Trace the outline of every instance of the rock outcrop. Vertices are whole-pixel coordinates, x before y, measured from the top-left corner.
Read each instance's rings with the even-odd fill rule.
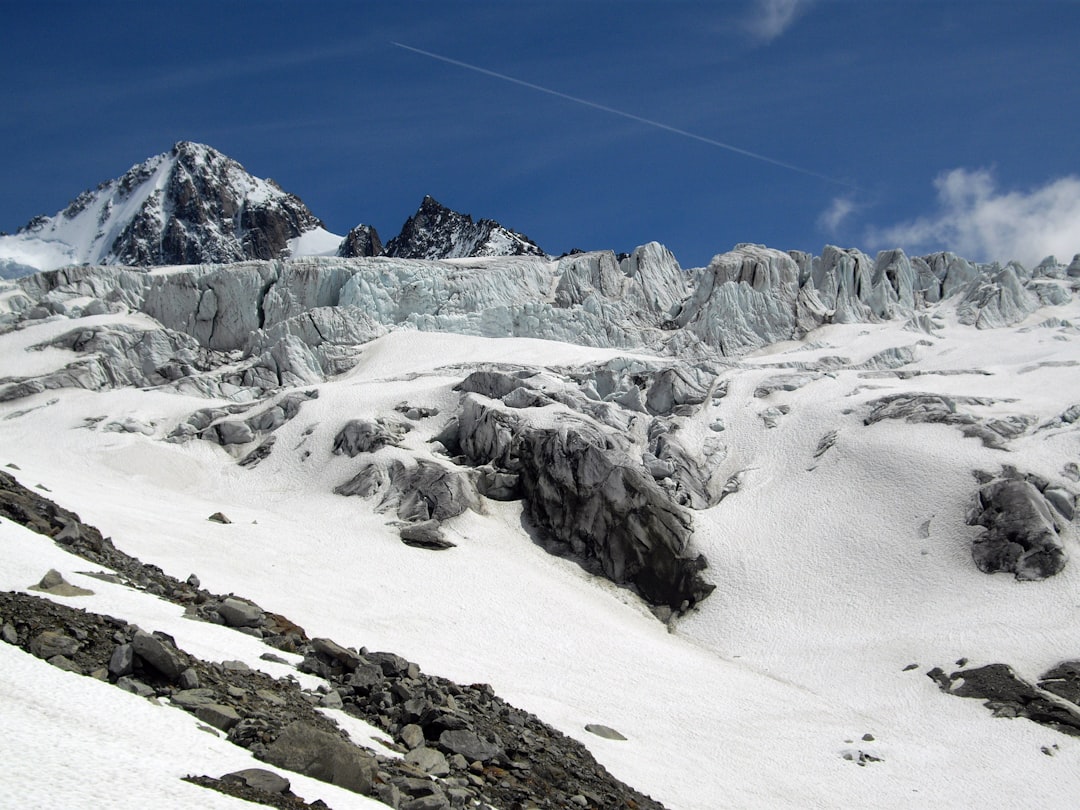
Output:
[[[458,213],[444,206],[429,196],[425,196],[417,212],[405,222],[401,231],[385,246],[385,255],[398,258],[435,260],[440,259],[491,256],[546,255],[539,247],[525,236],[505,228],[492,220],[484,219],[474,222],[470,215]]]

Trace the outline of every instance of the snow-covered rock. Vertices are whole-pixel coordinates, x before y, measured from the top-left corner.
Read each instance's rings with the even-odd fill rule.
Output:
[[[149,266],[278,258],[288,252],[290,241],[322,225],[298,198],[280,189],[275,183],[250,176],[240,164],[208,146],[181,141],[168,151],[133,167],[120,178],[103,183],[95,190],[83,192],[57,215],[37,217],[13,235],[0,237],[0,259],[8,276],[76,264]]]
[[[385,245],[385,255],[396,258],[437,259],[497,256],[530,255],[543,256],[544,252],[526,236],[503,227],[493,220],[484,219],[474,222],[471,216],[451,210],[429,196],[425,196],[417,212],[406,221],[400,233]]]

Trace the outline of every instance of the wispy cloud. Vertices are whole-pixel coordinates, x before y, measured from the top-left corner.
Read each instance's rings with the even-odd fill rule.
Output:
[[[753,5],[744,22],[750,33],[764,43],[773,41],[789,29],[810,4],[811,0],[754,0]]]
[[[853,196],[849,195],[842,195],[833,199],[830,205],[818,218],[818,226],[830,234],[835,234],[855,210],[856,206]]]
[[[1000,191],[992,171],[987,169],[968,170],[959,168],[938,175],[934,183],[938,198],[938,210],[933,214],[887,227],[871,229],[869,240],[877,247],[902,246],[907,252],[946,249],[979,261],[1006,261],[1015,259],[1030,268],[1050,254],[1067,261],[1080,250],[1080,177],[1068,175],[1026,191]]]

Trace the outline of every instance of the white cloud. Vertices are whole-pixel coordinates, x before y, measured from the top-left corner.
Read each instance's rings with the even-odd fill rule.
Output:
[[[934,182],[940,207],[936,213],[892,226],[872,229],[868,239],[877,247],[902,247],[910,253],[946,249],[977,261],[1018,261],[1030,268],[1050,254],[1067,263],[1080,249],[1080,177],[1066,176],[1027,191],[999,191],[992,171],[985,169],[970,171],[960,168],[940,174]]]
[[[784,33],[795,21],[808,6],[810,0],[754,0],[753,6],[746,20],[746,24],[751,33],[763,42],[770,42]]]
[[[835,234],[840,227],[856,209],[855,202],[849,194],[834,198],[830,206],[818,217],[818,225],[830,234]]]

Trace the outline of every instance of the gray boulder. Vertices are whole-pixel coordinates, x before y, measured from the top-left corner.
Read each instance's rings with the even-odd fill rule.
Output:
[[[481,739],[475,732],[465,729],[443,731],[440,735],[438,742],[441,747],[449,752],[462,755],[470,763],[475,761],[486,762],[498,756],[504,752],[497,744]]]
[[[280,794],[287,793],[291,787],[289,780],[269,770],[260,768],[250,768],[223,775],[222,781],[238,782],[252,789],[269,794]]]
[[[78,640],[60,631],[48,630],[41,633],[32,640],[30,645],[31,651],[35,656],[47,660],[59,655],[70,657],[76,654],[81,646]]]
[[[284,729],[281,734],[266,750],[262,758],[271,764],[362,794],[370,794],[378,768],[374,757],[341,737],[313,726],[303,721],[295,721]]]
[[[139,629],[135,634],[131,642],[134,653],[146,664],[158,672],[171,682],[175,682],[188,665],[183,655],[171,644]]]
[[[223,600],[217,608],[217,611],[228,627],[256,627],[261,626],[265,618],[262,610],[257,606],[249,602],[231,597]]]

